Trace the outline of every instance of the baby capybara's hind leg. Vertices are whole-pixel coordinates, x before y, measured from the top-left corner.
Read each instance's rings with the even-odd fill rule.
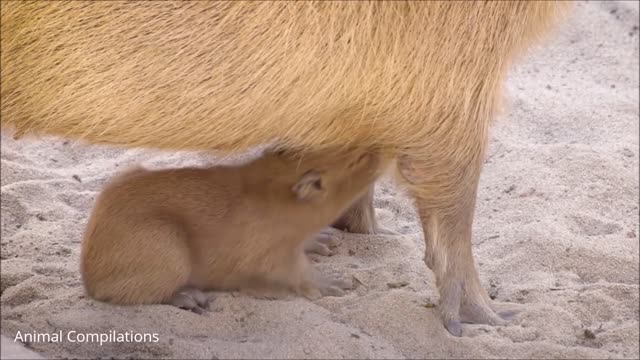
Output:
[[[190,287],[186,287],[176,292],[169,300],[164,303],[178,307],[182,309],[191,311],[197,314],[203,314],[209,306],[209,300],[205,294],[200,290],[196,288]]]
[[[147,220],[143,224],[124,233],[110,231],[109,226],[100,224],[92,231],[88,231],[88,235],[83,241],[81,260],[81,272],[86,291],[92,297],[98,300],[116,304],[158,304],[167,303],[177,291],[182,289],[188,284],[191,273],[190,257],[189,250],[184,238],[185,234],[177,227],[172,224],[162,221]]]
[[[401,173],[411,186],[423,227],[425,243],[425,263],[435,274],[440,297],[439,311],[446,328],[453,336],[460,336],[462,331],[461,323],[478,323],[496,325],[503,323],[503,319],[494,312],[489,296],[480,283],[472,252],[472,226],[481,162],[480,157],[481,151],[474,151],[476,156],[467,156],[472,161],[463,164],[453,159],[427,159],[416,156],[405,157],[399,164]]]

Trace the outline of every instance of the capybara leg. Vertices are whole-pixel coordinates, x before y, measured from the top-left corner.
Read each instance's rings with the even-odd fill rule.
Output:
[[[166,303],[186,310],[191,311],[197,314],[203,314],[209,306],[209,301],[207,296],[203,292],[198,289],[190,287],[186,287],[181,290],[175,293]]]
[[[142,226],[125,233],[120,233],[96,236],[84,240],[81,262],[81,268],[84,285],[89,295],[98,300],[118,304],[157,304],[164,303],[177,291],[188,283],[191,269],[189,251],[184,239],[184,234],[181,229],[167,222],[150,220]]]
[[[379,224],[375,217],[375,210],[373,204],[374,193],[375,185],[371,185],[367,192],[361,197],[336,221],[332,225],[332,227],[342,230],[354,233],[369,234],[392,235],[397,235],[398,233]]]
[[[128,278],[106,279],[92,286],[95,289],[90,291],[90,296],[98,300],[116,304],[128,305],[145,304],[161,304],[166,302],[180,286],[188,281],[188,274],[181,274],[177,272],[170,273],[166,271],[159,272],[155,275],[145,274],[129,274]]]
[[[425,209],[425,199],[417,199],[420,215],[423,225],[426,247],[425,262],[435,273],[438,288],[440,292],[440,311],[445,325],[452,335],[461,336],[461,322],[497,325],[501,324],[501,320],[490,307],[490,300],[485,290],[481,287],[472,252],[471,237],[471,230],[473,218],[473,201],[460,203],[458,208],[453,207],[448,209],[436,210]]]
[[[301,295],[311,300],[316,300],[324,296],[344,296],[346,290],[354,288],[352,282],[333,278],[322,275],[315,270],[304,253],[301,251],[294,262],[284,266],[277,272],[278,276],[273,279],[280,279],[279,282],[286,282],[289,288],[299,295]]]
[[[333,255],[333,251],[330,248],[336,245],[335,236],[328,231],[322,230],[321,232],[306,242],[304,248],[305,252],[309,253],[313,253],[325,256],[329,256]]]
[[[437,166],[425,162],[413,161],[408,157],[400,162],[400,172],[411,185],[423,227],[425,243],[425,263],[435,274],[440,296],[439,311],[446,328],[453,336],[460,336],[462,331],[461,322],[500,325],[503,321],[493,310],[487,292],[481,287],[472,252],[471,236],[476,194],[479,177],[479,164],[459,164],[451,169],[439,161]]]

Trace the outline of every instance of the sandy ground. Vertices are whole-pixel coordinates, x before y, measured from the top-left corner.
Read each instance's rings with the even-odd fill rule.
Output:
[[[203,154],[169,153],[89,147],[59,139],[13,140],[5,134],[2,138],[2,236],[1,309],[3,345],[19,333],[64,334],[61,341],[27,343],[28,347],[48,357],[341,358],[639,358],[638,154],[639,97],[638,3],[578,3],[569,23],[561,27],[558,35],[513,70],[506,85],[507,108],[494,129],[480,189],[474,234],[474,249],[484,284],[496,300],[525,304],[525,310],[508,327],[465,326],[463,338],[452,338],[443,328],[432,305],[438,301],[433,274],[423,264],[422,232],[408,199],[387,180],[378,185],[375,203],[382,223],[402,233],[398,236],[368,236],[337,233],[340,237],[336,256],[314,258],[320,271],[355,276],[363,284],[343,298],[329,297],[313,302],[299,298],[270,301],[227,293],[210,293],[213,311],[201,316],[168,306],[116,307],[88,299],[83,293],[78,270],[81,234],[97,192],[113,172],[137,161],[156,168],[208,164],[235,159],[216,160]],[[75,333],[114,333],[157,334],[159,341],[91,343],[78,338]]]

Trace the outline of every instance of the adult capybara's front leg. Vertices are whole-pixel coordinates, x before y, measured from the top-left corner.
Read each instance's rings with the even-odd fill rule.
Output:
[[[367,192],[354,203],[332,226],[338,229],[345,230],[353,233],[370,234],[397,235],[398,233],[379,224],[375,217],[375,209],[373,203],[375,189],[375,185],[371,185]]]
[[[503,323],[503,319],[495,313],[487,293],[481,285],[472,252],[471,237],[477,187],[480,173],[481,162],[477,153],[471,162],[468,157],[441,159],[427,159],[416,156],[405,157],[399,162],[400,172],[409,183],[416,201],[417,208],[423,227],[425,243],[425,263],[435,274],[440,297],[439,310],[446,328],[453,336],[461,336],[461,323],[472,323],[496,325]]]

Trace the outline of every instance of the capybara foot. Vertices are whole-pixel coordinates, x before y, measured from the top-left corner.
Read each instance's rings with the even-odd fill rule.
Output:
[[[459,337],[462,335],[462,328],[461,323],[459,319],[447,319],[449,320],[444,320],[444,325],[447,330],[452,336]]]
[[[201,291],[197,289],[193,288],[185,288],[175,293],[169,300],[168,304],[193,312],[197,314],[203,314],[209,306],[209,301],[207,296]]]
[[[399,235],[400,233],[394,230],[388,228],[379,224],[377,222],[373,230],[372,234],[381,235]]]
[[[441,297],[439,308],[440,313],[442,317],[444,325],[451,335],[458,337],[462,335],[462,324],[485,324],[494,326],[505,325],[505,320],[496,314],[489,304],[479,294],[477,297],[479,301],[470,301],[473,299],[465,299],[464,303],[458,306],[455,305],[460,304],[461,298],[453,298]]]
[[[304,250],[308,253],[313,253],[325,256],[330,256],[334,254],[330,247],[334,247],[337,243],[333,234],[326,230],[323,230],[313,238],[306,242]]]
[[[345,232],[362,234],[381,235],[399,235],[400,233],[386,227],[380,224],[375,219],[367,224],[358,224],[351,226],[348,225],[344,226],[336,226],[336,228]]]
[[[366,193],[358,200],[337,220],[331,226],[346,232],[364,234],[391,235],[397,235],[400,233],[380,225],[375,216],[376,212],[373,205],[374,191],[374,186],[372,185]]]
[[[370,220],[370,221],[362,223],[355,223],[351,224],[337,223],[333,224],[333,227],[339,230],[350,233],[366,234],[379,235],[399,235],[399,233],[380,224],[374,219]]]
[[[489,297],[481,286],[471,277],[470,281],[465,282],[459,279],[454,278],[450,278],[442,282],[439,288],[440,292],[439,311],[446,329],[454,336],[462,336],[462,323],[473,324],[504,325],[505,321],[492,309]]]
[[[459,316],[456,315],[455,309],[447,307],[446,305],[442,304],[440,310],[445,327],[451,335],[458,337],[462,336],[462,324],[485,324],[495,326],[504,325],[507,319],[500,316],[488,305],[475,303],[468,303],[461,306],[459,312]],[[505,313],[505,317],[514,313],[508,311]]]
[[[345,290],[353,290],[353,283],[350,281],[334,279],[329,281],[327,285],[320,287],[320,291],[323,296],[329,296],[340,297],[345,295]]]
[[[524,307],[522,305],[518,304],[502,302],[495,302],[495,301],[491,303],[492,309],[504,320],[508,321],[513,319],[516,315],[522,311]]]
[[[345,295],[345,290],[349,290],[353,289],[353,284],[351,281],[336,279],[325,278],[318,275],[316,275],[315,280],[309,282],[301,286],[298,292],[309,300],[316,300],[326,296],[340,297]]]
[[[309,300],[313,301],[322,298],[323,296],[321,292],[318,288],[312,287],[304,287],[298,291],[299,293],[300,294]]]
[[[494,311],[490,306],[483,302],[481,303],[466,303],[461,306],[460,313],[460,319],[462,323],[475,324],[500,325],[504,325],[505,321],[499,316]]]
[[[336,279],[325,278],[318,282],[318,289],[323,296],[329,296],[340,297],[345,295],[345,290],[349,290],[353,289],[353,282],[348,280]]]

